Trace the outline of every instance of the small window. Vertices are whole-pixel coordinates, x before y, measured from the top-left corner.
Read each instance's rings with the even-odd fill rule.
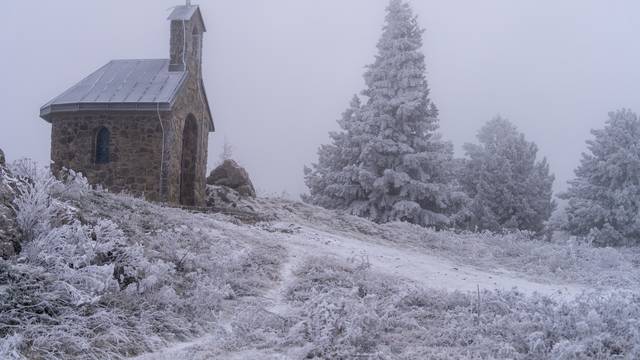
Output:
[[[99,129],[97,134],[96,141],[95,160],[96,164],[105,164],[110,162],[109,146],[110,140],[110,133],[108,129],[104,127]]]
[[[193,36],[192,49],[192,53],[197,59],[200,55],[200,50],[202,46],[201,42],[201,38],[202,39],[200,34],[195,34],[195,32]]]

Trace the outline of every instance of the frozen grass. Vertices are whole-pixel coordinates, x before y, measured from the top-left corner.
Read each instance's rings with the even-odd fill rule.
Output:
[[[603,249],[573,242],[554,243],[535,240],[523,233],[505,235],[438,232],[403,223],[377,225],[365,220],[282,199],[247,200],[247,205],[259,213],[256,218],[278,218],[278,223],[243,224],[225,215],[197,214],[153,204],[127,196],[91,190],[83,178],[71,172],[60,182],[24,163],[16,169],[18,219],[27,236],[20,257],[0,262],[0,359],[64,359],[126,358],[178,343],[179,358],[210,359],[276,358],[389,359],[631,359],[640,357],[640,298],[633,291],[617,292],[615,286],[637,291],[640,286],[637,250],[627,249]],[[339,260],[297,251],[297,260],[286,260],[288,240],[313,234],[314,228],[326,235],[380,245],[380,249],[398,249],[450,259],[452,264],[470,265],[489,271],[509,270],[512,276],[583,284],[593,288],[601,286],[607,291],[593,292],[567,301],[509,291],[484,291],[479,294],[432,290],[380,273],[364,259]],[[327,241],[323,235],[308,239],[309,243]],[[282,296],[274,289],[286,289]]]
[[[364,219],[304,204],[278,199],[267,199],[253,205],[261,211],[277,215],[281,220],[364,241],[408,249],[450,259],[455,263],[471,265],[484,270],[505,270],[523,275],[535,281],[547,281],[575,283],[592,287],[625,288],[640,289],[640,248],[597,248],[571,238],[561,239],[553,242],[537,239],[525,232],[518,232],[509,234],[441,232],[405,223],[374,224]]]
[[[640,317],[640,298],[636,295],[583,295],[568,303],[558,302],[540,295],[528,296],[513,291],[470,293],[436,291],[405,286],[396,280],[371,271],[366,262],[344,262],[323,258],[313,258],[295,272],[297,278],[288,290],[286,298],[291,308],[290,315],[283,318],[257,310],[252,314],[238,317],[236,328],[243,329],[241,337],[246,343],[233,343],[237,346],[277,349],[292,359],[559,359],[637,359],[640,355],[640,333],[637,328]]]
[[[278,280],[280,262],[284,255],[284,249],[257,231],[247,231],[225,218],[200,215],[154,205],[138,199],[91,190],[80,176],[71,174],[62,181],[55,180],[46,172],[35,172],[26,165],[15,171],[21,178],[15,203],[20,224],[27,235],[21,256],[7,261],[0,261],[0,359],[72,359],[123,358],[157,349],[171,342],[183,341],[214,331],[220,327],[220,318],[250,297],[260,294]]]

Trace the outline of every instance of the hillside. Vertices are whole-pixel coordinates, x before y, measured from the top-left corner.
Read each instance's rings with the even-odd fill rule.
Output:
[[[0,263],[0,359],[73,359],[116,358],[157,359],[280,359],[325,358],[412,359],[422,358],[575,359],[636,358],[640,356],[640,334],[636,331],[640,317],[640,275],[638,251],[627,249],[596,248],[570,241],[545,242],[531,239],[524,233],[504,235],[439,232],[403,223],[380,225],[344,214],[281,199],[245,200],[229,191],[221,212],[191,211],[167,207],[127,196],[92,190],[81,176],[71,173],[61,182],[24,161],[2,177],[2,182],[14,189],[17,220],[23,232],[22,253]]]

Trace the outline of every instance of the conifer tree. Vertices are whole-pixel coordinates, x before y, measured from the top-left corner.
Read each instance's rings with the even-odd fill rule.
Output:
[[[635,113],[628,110],[620,110],[609,114],[609,118],[604,129],[592,130],[593,139],[587,142],[589,152],[583,153],[581,163],[575,171],[576,176],[569,184],[569,190],[560,197],[568,200],[566,229],[573,235],[589,237],[596,245],[608,246],[639,245],[640,239],[640,121]]]
[[[319,162],[310,169],[306,169],[306,181],[311,193],[305,200],[330,208],[346,209],[354,214],[380,222],[400,220],[427,226],[441,226],[450,222],[448,215],[454,212],[460,200],[453,188],[451,168],[453,149],[451,144],[443,141],[436,132],[438,128],[438,111],[429,97],[430,92],[426,78],[425,55],[421,52],[423,31],[408,4],[401,0],[391,0],[387,10],[386,23],[377,46],[378,52],[374,63],[369,66],[364,76],[367,87],[361,94],[368,100],[363,104],[350,107],[340,123],[343,132],[331,134],[333,145],[323,145],[319,151]]]
[[[465,144],[466,157],[461,182],[471,201],[468,208],[469,218],[466,226],[474,230],[488,230],[492,231],[511,230],[526,230],[539,233],[543,230],[546,222],[555,208],[555,204],[552,198],[552,188],[554,177],[549,174],[549,168],[546,158],[536,162],[537,147],[534,143],[528,142],[512,123],[505,119],[497,117],[486,124],[478,134],[479,145],[473,144]]]
[[[311,196],[303,196],[304,201],[330,209],[347,209],[353,202],[366,201],[366,195],[359,184],[357,164],[362,148],[360,140],[363,131],[360,111],[361,103],[358,97],[354,96],[348,109],[343,113],[342,117],[338,122],[343,131],[329,133],[333,144],[322,145],[318,151],[319,159],[317,164],[313,164],[311,168],[305,167],[306,183],[310,190]]]

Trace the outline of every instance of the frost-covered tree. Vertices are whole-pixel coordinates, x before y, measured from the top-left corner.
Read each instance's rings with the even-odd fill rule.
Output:
[[[465,144],[466,158],[460,181],[471,200],[467,208],[469,216],[466,226],[472,229],[497,231],[504,230],[526,230],[538,233],[544,229],[544,225],[555,208],[555,204],[552,198],[552,188],[554,176],[549,173],[549,168],[546,158],[536,162],[538,148],[535,144],[526,140],[524,134],[520,133],[512,123],[505,119],[497,117],[485,125],[478,133],[479,144]]]
[[[427,226],[440,226],[449,222],[448,214],[452,213],[458,200],[451,181],[452,144],[442,140],[436,132],[438,128],[438,111],[429,97],[430,92],[426,78],[425,55],[421,52],[423,31],[408,4],[401,0],[391,0],[387,10],[386,21],[382,36],[377,45],[378,53],[374,63],[369,66],[364,76],[367,87],[361,94],[368,100],[363,104],[355,98],[340,122],[342,132],[330,134],[334,143],[320,147],[318,163],[306,169],[306,181],[311,194],[304,199],[309,202],[330,208],[346,209],[352,213],[380,222],[400,220]]]
[[[231,160],[233,157],[233,147],[226,137],[225,138],[221,154],[220,153],[219,160],[220,164],[224,163],[227,160]]]
[[[639,245],[640,239],[640,121],[635,113],[628,110],[620,110],[609,114],[609,118],[604,129],[592,130],[593,139],[587,142],[589,152],[583,153],[581,163],[575,171],[576,176],[569,184],[569,190],[560,197],[568,201],[566,230],[577,236],[588,236],[596,244],[604,246]]]
[[[358,164],[364,141],[364,125],[361,112],[361,100],[355,95],[348,109],[343,113],[342,117],[338,122],[343,131],[329,133],[333,144],[322,145],[318,151],[319,159],[317,164],[312,165],[313,169],[305,167],[306,183],[312,195],[303,197],[305,201],[328,208],[339,208],[344,209],[349,207],[351,203],[358,201],[366,201],[367,196],[359,182],[358,177],[359,173]]]

